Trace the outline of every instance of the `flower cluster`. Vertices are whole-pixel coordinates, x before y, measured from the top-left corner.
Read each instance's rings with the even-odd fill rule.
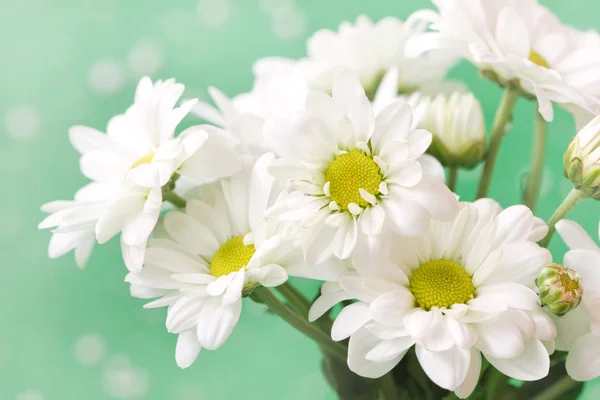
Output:
[[[551,369],[550,355],[558,350],[572,379],[587,380],[600,375],[600,269],[600,249],[576,223],[563,219],[581,198],[600,198],[600,128],[597,116],[573,140],[564,156],[565,174],[575,187],[547,223],[533,214],[542,167],[535,156],[527,182],[526,204],[504,208],[486,196],[501,140],[509,128],[512,108],[520,96],[539,103],[538,134],[545,134],[544,120],[552,120],[554,102],[573,113],[581,123],[600,111],[600,91],[596,82],[600,35],[567,27],[537,1],[433,0],[439,11],[422,10],[403,21],[389,17],[375,23],[365,16],[341,24],[338,31],[321,30],[308,40],[307,57],[299,60],[268,58],[257,61],[252,91],[229,98],[215,87],[208,89],[215,105],[193,100],[178,102],[185,88],[173,80],[152,82],[147,76],[139,82],[132,106],[109,121],[105,133],[81,125],[68,132],[74,148],[81,153],[80,170],[91,182],[76,193],[73,201],[52,201],[41,208],[50,214],[39,226],[52,229],[48,256],[58,257],[74,249],[77,264],[83,268],[95,243],[104,243],[119,233],[132,296],[151,300],[145,307],[167,307],[166,329],[178,335],[175,360],[182,369],[192,365],[202,348],[214,351],[226,341],[238,322],[244,299],[260,302],[318,343],[326,358],[342,358],[352,372],[366,378],[392,379],[376,388],[386,400],[397,398],[399,390],[418,399],[425,394],[393,377],[407,359],[416,360],[428,378],[443,390],[464,399],[478,390],[481,375],[498,373],[524,382],[544,379]],[[485,146],[486,125],[479,100],[462,85],[444,78],[461,55],[506,91]],[[485,163],[476,200],[459,200],[455,186],[459,170]],[[312,303],[287,280],[291,276],[323,281],[320,295]],[[547,246],[556,229],[571,249],[564,257],[564,266],[556,263]],[[190,112],[206,122],[178,132],[177,126]],[[287,300],[285,304],[268,288],[275,288]],[[490,384],[491,396],[503,387]]]

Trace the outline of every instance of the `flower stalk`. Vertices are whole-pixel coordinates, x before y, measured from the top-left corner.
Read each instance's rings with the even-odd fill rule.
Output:
[[[450,167],[448,170],[448,176],[447,185],[450,190],[454,192],[455,192],[458,179],[458,168],[456,167]]]
[[[323,332],[316,326],[310,323],[281,302],[269,289],[262,287],[255,290],[252,295],[252,298],[261,303],[265,304],[269,309],[280,317],[293,327],[317,343],[321,348],[345,363],[347,356],[347,348],[343,344],[333,341],[328,335]]]
[[[551,217],[547,224],[549,229],[547,234],[538,244],[542,247],[548,247],[551,239],[556,230],[556,223],[562,219],[567,216],[567,215],[581,199],[585,197],[584,193],[576,189],[572,189],[571,191],[559,206]]]
[[[492,127],[491,136],[486,155],[485,162],[476,197],[479,199],[487,196],[489,189],[495,164],[502,141],[508,129],[512,116],[512,112],[520,93],[517,89],[510,87],[506,87],[504,94],[496,114],[494,122]]]
[[[547,126],[546,122],[540,114],[536,110],[535,123],[535,130],[531,161],[531,167],[528,176],[524,203],[534,212],[536,205],[539,195],[543,177],[544,160],[547,137]]]

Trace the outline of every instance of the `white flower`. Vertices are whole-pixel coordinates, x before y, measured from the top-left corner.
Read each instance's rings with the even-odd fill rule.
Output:
[[[573,184],[587,196],[600,199],[600,116],[597,116],[588,123],[585,127],[580,130],[570,143],[568,148],[564,155],[563,160],[565,175]]]
[[[366,15],[358,16],[356,23],[342,22],[336,32],[325,29],[317,32],[308,40],[307,47],[308,58],[303,62],[312,87],[331,92],[334,76],[343,68],[355,74],[367,92],[373,95],[382,77],[389,68],[395,67],[398,74],[397,92],[411,92],[422,87],[440,82],[445,76],[448,69],[454,65],[456,59],[445,51],[433,51],[418,58],[407,59],[404,54],[404,46],[408,38],[423,31],[427,25],[409,24],[392,17],[385,18],[374,24]]]
[[[581,278],[581,283],[583,287],[583,294],[580,306],[562,317],[554,317],[558,332],[556,344],[558,350],[569,351],[566,363],[567,372],[574,379],[580,381],[586,381],[600,376],[600,248],[581,226],[571,220],[561,220],[556,225],[557,230],[570,249],[564,256],[564,266],[577,272]]]
[[[48,257],[57,258],[75,249],[75,258],[78,268],[84,268],[90,256],[96,241],[95,227],[106,207],[106,200],[116,188],[96,183],[91,183],[77,192],[73,201],[62,200],[54,201],[44,204],[41,208],[43,212],[50,213],[37,227],[41,229],[54,228],[48,249]]]
[[[413,37],[406,47],[407,56],[416,56],[433,49],[454,49],[482,70],[503,84],[514,82],[530,95],[537,98],[540,112],[547,121],[553,119],[552,103],[567,105],[574,104],[591,112],[597,111],[599,90],[595,84],[600,61],[595,56],[600,50],[600,39],[592,40],[570,28],[563,26],[555,15],[534,0],[516,2],[512,0],[496,0],[492,2],[483,0],[433,0],[439,10],[439,14],[429,10],[420,11],[409,17],[409,21],[430,22],[432,31]]]
[[[431,132],[433,136],[433,144],[427,151],[433,155],[445,166],[455,167],[472,168],[483,158],[486,129],[482,108],[479,102],[472,93],[454,92],[448,96],[441,94],[433,98],[424,96],[419,102],[419,106],[426,109],[422,124],[423,128]]]
[[[332,338],[337,341],[350,337],[348,363],[350,369],[362,376],[376,378],[390,371],[414,344],[418,361],[431,380],[445,389],[455,391],[459,397],[467,397],[477,385],[481,364],[481,354],[503,374],[522,380],[537,380],[547,375],[549,368],[549,352],[553,351],[555,329],[550,318],[542,310],[536,294],[532,288],[538,272],[551,258],[550,253],[536,244],[547,231],[547,226],[524,206],[513,206],[502,211],[498,204],[487,198],[473,203],[462,203],[458,216],[451,222],[432,222],[429,233],[413,238],[395,236],[381,239],[378,248],[373,251],[356,250],[352,262],[358,274],[341,278],[339,284],[329,283],[322,289],[322,296],[313,304],[310,317],[312,321],[338,301],[353,298],[359,301],[344,308],[335,321],[332,330]]]
[[[163,203],[163,191],[168,192],[173,189],[175,180],[181,175],[200,181],[211,180],[230,175],[241,169],[241,163],[222,131],[210,126],[197,126],[189,128],[175,138],[175,129],[194,104],[196,100],[187,101],[180,107],[175,107],[184,89],[183,85],[176,83],[172,80],[152,82],[147,77],[141,79],[136,90],[134,102],[125,113],[114,117],[109,121],[106,134],[89,127],[77,126],[70,129],[69,134],[73,146],[82,154],[80,165],[82,173],[95,182],[85,187],[85,204],[78,202],[62,210],[52,223],[45,221],[42,227],[57,226],[56,232],[69,231],[72,237],[89,237],[89,228],[93,222],[97,242],[104,243],[121,231],[121,244],[125,263],[130,270],[137,270],[141,267],[148,238],[158,219]],[[56,207],[51,206],[45,208],[52,212]]]
[[[154,239],[147,250],[143,270],[127,275],[126,281],[131,283],[132,296],[144,298],[161,297],[145,307],[169,306],[166,324],[168,331],[179,335],[175,357],[179,366],[185,369],[195,360],[201,348],[213,350],[221,346],[231,333],[239,318],[242,306],[242,298],[259,285],[268,287],[280,285],[287,280],[288,274],[319,279],[336,280],[344,273],[346,269],[334,262],[309,267],[305,264],[302,252],[293,237],[288,235],[289,228],[264,219],[265,212],[282,190],[280,183],[267,173],[266,167],[275,157],[268,153],[258,160],[250,175],[246,170],[220,182],[202,186],[199,191],[199,200],[189,200],[185,211],[172,211],[165,215],[162,226],[166,233],[166,237]]]
[[[458,206],[456,199],[444,183],[423,172],[432,161],[421,162],[421,157],[431,142],[431,134],[423,130],[412,130],[412,114],[409,105],[392,104],[376,117],[360,83],[351,74],[341,73],[336,77],[332,97],[323,92],[313,91],[307,97],[306,110],[299,118],[271,124],[266,133],[267,139],[276,153],[282,157],[270,169],[277,178],[291,181],[293,188],[289,196],[276,204],[270,213],[283,220],[300,222],[306,229],[306,244],[309,261],[322,261],[333,255],[345,260],[351,253],[359,237],[364,235],[375,236],[380,234],[384,228],[406,235],[419,235],[428,229],[430,219],[449,220],[455,216]]]

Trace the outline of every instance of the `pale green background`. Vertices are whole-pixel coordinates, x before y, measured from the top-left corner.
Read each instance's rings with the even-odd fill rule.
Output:
[[[78,271],[71,255],[52,261],[45,256],[49,233],[37,231],[36,226],[43,216],[38,207],[48,200],[71,197],[86,181],[78,171],[78,154],[71,148],[66,134],[69,125],[84,123],[103,130],[107,120],[130,104],[137,79],[146,72],[157,78],[175,77],[187,85],[190,95],[205,97],[205,87],[213,84],[231,95],[251,87],[251,63],[259,57],[274,55],[298,57],[304,54],[304,41],[315,29],[334,26],[363,12],[377,19],[390,14],[404,19],[410,12],[429,5],[425,0],[285,0],[182,0],[178,1],[140,0],[0,0],[0,249],[2,257],[0,280],[0,400],[59,400],[133,398],[162,400],[239,399],[334,399],[320,374],[317,347],[252,303],[246,304],[240,323],[229,340],[218,352],[203,352],[191,369],[179,370],[174,361],[175,336],[164,331],[164,310],[142,310],[143,301],[130,298],[117,241],[96,249],[86,271]],[[521,100],[514,124],[501,153],[492,193],[505,207],[519,201],[519,181],[527,167],[530,148],[532,105]],[[549,158],[538,215],[547,218],[571,187],[562,177],[561,153],[574,133],[570,117],[560,110],[550,128]],[[586,29],[599,25],[597,0],[544,1],[567,22]],[[461,65],[451,75],[465,79],[483,102],[489,125],[501,91],[479,78],[471,65]],[[572,215],[591,232],[597,232],[598,204],[584,201]],[[461,173],[459,190],[464,199],[472,199],[477,172]],[[599,398],[600,388],[596,383],[587,386],[588,398]],[[552,247],[558,255],[564,248],[556,239]]]

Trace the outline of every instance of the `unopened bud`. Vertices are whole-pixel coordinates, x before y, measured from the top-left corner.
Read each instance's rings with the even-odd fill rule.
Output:
[[[563,159],[564,169],[565,176],[574,184],[575,188],[583,192],[586,196],[600,200],[600,116],[599,115],[578,132],[569,145]]]
[[[485,124],[481,105],[472,93],[453,92],[450,96],[441,94],[432,99],[424,98],[421,102],[429,102],[422,126],[433,134],[433,141],[427,152],[437,158],[442,165],[449,167],[473,168],[480,162],[484,154]]]
[[[546,306],[550,312],[558,316],[562,316],[575,309],[580,303],[583,293],[580,276],[574,271],[559,264],[550,263],[543,268],[536,280],[536,285],[539,291],[539,297],[543,306]]]

